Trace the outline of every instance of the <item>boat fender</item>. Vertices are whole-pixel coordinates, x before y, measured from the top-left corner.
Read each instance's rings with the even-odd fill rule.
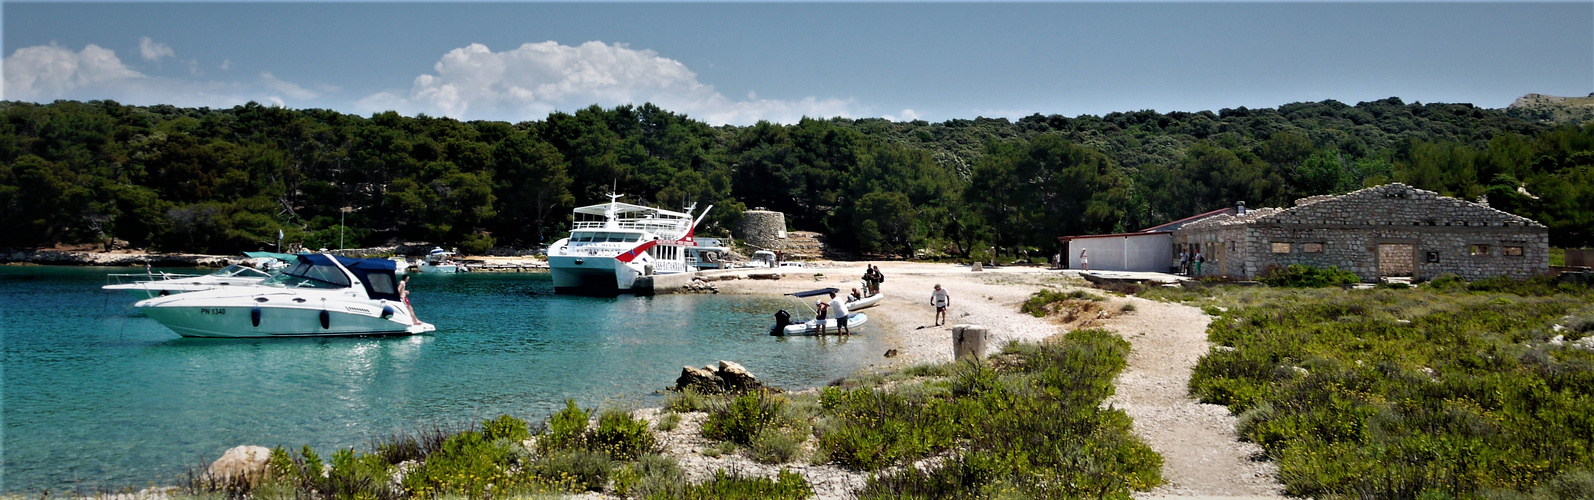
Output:
[[[254,306],[251,310],[250,316],[253,327],[259,327],[261,322],[262,314],[262,309],[258,306]]]
[[[330,329],[330,313],[326,310],[322,309],[319,314],[320,323],[323,329]]]
[[[393,307],[388,305],[384,305],[380,317],[383,319],[389,319],[394,315],[395,311]]]

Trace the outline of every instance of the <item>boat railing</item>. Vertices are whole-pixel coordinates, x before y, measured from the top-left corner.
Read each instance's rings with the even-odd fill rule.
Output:
[[[663,235],[667,232],[682,232],[691,222],[687,220],[620,220],[615,227],[619,229],[645,230]],[[572,224],[572,230],[587,229],[604,229],[609,228],[605,222],[597,221],[577,221]]]
[[[107,285],[117,285],[132,284],[144,282],[158,282],[171,280],[197,277],[202,275],[162,272],[149,272],[145,273],[112,273],[106,275]]]

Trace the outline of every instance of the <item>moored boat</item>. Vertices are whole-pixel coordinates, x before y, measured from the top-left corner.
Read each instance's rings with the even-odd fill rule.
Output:
[[[148,272],[143,274],[110,274],[107,279],[119,282],[102,286],[103,290],[126,291],[138,299],[144,299],[232,286],[248,286],[257,284],[271,276],[269,273],[243,265],[233,264],[214,272],[203,275],[196,275]]]
[[[435,331],[435,326],[418,320],[398,289],[393,261],[385,259],[357,259],[325,254],[302,254],[295,264],[281,273],[256,285],[220,288],[140,301],[133,306],[183,337],[255,338],[264,337],[351,336],[406,335]]]
[[[840,292],[835,287],[786,294],[809,311],[810,320],[793,322],[791,314],[784,310],[778,311],[775,315],[775,322],[768,334],[776,336],[792,336],[817,335],[822,331],[829,333],[837,333],[838,318],[817,319],[817,310],[808,304],[805,299],[813,297],[827,297],[831,294]],[[863,326],[868,320],[867,315],[862,313],[852,313],[847,316],[847,327],[850,334],[852,329]],[[857,301],[847,303],[851,310]],[[863,307],[867,307],[877,302],[879,298]]]
[[[707,208],[694,219],[690,207],[686,213],[618,202],[619,195],[612,194],[610,203],[575,208],[571,236],[559,240],[549,247],[547,258],[556,292],[588,290],[632,292],[639,277],[694,272],[697,256],[701,252],[727,250],[722,248],[701,245],[693,237],[695,227],[713,206]]]

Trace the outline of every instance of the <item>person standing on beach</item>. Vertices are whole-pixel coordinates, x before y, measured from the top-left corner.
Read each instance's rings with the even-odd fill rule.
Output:
[[[1089,271],[1087,250],[1082,248],[1080,255],[1080,259],[1082,270],[1087,272]]]
[[[935,284],[930,301],[931,305],[935,307],[936,311],[935,320],[935,326],[942,326],[946,320],[946,309],[949,305],[950,301],[949,293],[938,284]]]
[[[850,335],[850,330],[848,326],[849,314],[845,301],[841,298],[837,296],[836,292],[833,291],[828,294],[832,298],[828,308],[834,312],[834,317],[837,323],[837,333],[840,335]]]
[[[1194,254],[1192,259],[1194,263],[1194,275],[1199,276],[1202,272],[1202,265],[1204,261],[1204,257],[1199,249],[1197,249]]]
[[[1187,251],[1181,248],[1179,256],[1178,267],[1178,274],[1183,275],[1188,273],[1188,255]]]

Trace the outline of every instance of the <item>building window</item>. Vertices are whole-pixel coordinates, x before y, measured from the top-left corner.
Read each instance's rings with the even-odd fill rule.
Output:
[[[1429,263],[1440,263],[1440,253],[1436,251],[1430,251],[1426,253],[1426,261]]]
[[[1470,246],[1470,255],[1475,256],[1485,256],[1490,255],[1490,245],[1484,244],[1475,244]]]
[[[1323,253],[1324,244],[1322,243],[1304,243],[1302,246],[1303,253]]]
[[[1508,256],[1516,256],[1518,257],[1523,256],[1523,246],[1503,246],[1503,255]]]
[[[1270,244],[1272,253],[1284,254],[1291,253],[1291,243],[1285,242],[1274,242]]]

